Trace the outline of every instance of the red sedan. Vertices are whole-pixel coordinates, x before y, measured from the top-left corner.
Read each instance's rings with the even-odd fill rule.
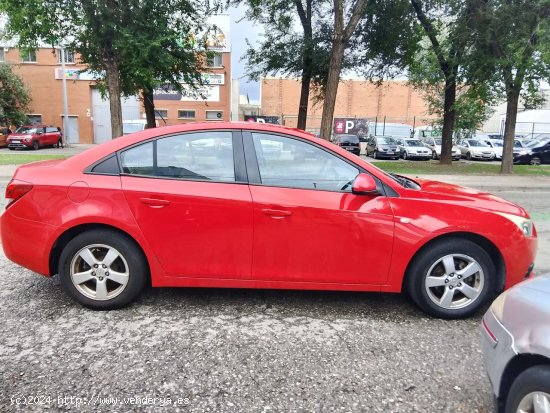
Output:
[[[42,161],[20,167],[6,189],[7,207],[1,219],[1,239],[7,258],[46,277],[59,273],[63,289],[82,305],[100,310],[125,306],[136,298],[147,282],[156,287],[215,287],[407,292],[418,306],[427,313],[444,318],[467,317],[480,308],[498,292],[530,276],[536,252],[536,232],[525,209],[487,193],[438,182],[420,180],[388,174],[343,149],[304,132],[271,125],[248,123],[196,123],[147,130],[110,141],[66,160]]]

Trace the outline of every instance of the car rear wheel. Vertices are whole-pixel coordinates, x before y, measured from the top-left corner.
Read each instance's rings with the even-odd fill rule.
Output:
[[[432,158],[433,160],[437,160],[437,155],[436,151],[432,151]]]
[[[408,156],[407,152],[405,151],[403,154],[403,159],[406,160],[407,160]]]
[[[550,366],[546,365],[541,365],[529,368],[520,374],[514,381],[506,398],[505,413],[514,413],[533,412],[550,413]]]
[[[147,276],[147,264],[141,251],[132,240],[121,234],[108,230],[101,229],[88,231],[81,234],[72,239],[63,249],[59,262],[59,271],[61,284],[66,293],[85,307],[96,309],[111,309],[123,307],[135,299],[144,287]]]
[[[471,160],[472,157],[470,152],[467,152],[466,157],[467,160]]]
[[[373,157],[374,159],[378,159],[378,153],[375,149],[373,152]]]
[[[32,146],[34,150],[38,150],[40,146],[39,147],[39,143],[36,139],[35,142],[34,140]]]
[[[532,158],[531,159],[529,162],[530,165],[541,165],[541,159],[538,157],[536,156]]]
[[[468,317],[477,311],[488,302],[494,290],[495,276],[495,268],[487,252],[478,245],[471,241],[459,238],[453,238],[444,240],[421,251],[413,260],[408,270],[406,287],[413,301],[424,311],[432,316],[450,319]]]

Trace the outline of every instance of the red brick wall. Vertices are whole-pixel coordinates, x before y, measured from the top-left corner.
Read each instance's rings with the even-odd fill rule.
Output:
[[[408,86],[405,81],[391,81],[383,83],[380,87],[368,82],[357,80],[344,80],[340,82],[336,102],[334,117],[365,117],[370,118],[374,121],[378,116],[378,122],[383,122],[385,116],[387,122],[404,123],[420,125],[425,124],[427,119],[434,118],[427,115],[427,106],[420,92]],[[299,80],[267,78],[261,80],[261,109],[262,115],[282,116],[287,126],[296,126],[301,84]],[[315,98],[311,95],[308,111],[308,129],[319,129],[322,112],[322,102],[315,103]]]

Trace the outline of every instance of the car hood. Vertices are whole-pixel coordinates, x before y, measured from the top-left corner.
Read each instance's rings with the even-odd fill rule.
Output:
[[[448,202],[460,202],[464,204],[470,204],[475,207],[487,210],[511,214],[528,218],[527,212],[522,207],[486,192],[475,189],[437,181],[418,179],[414,179],[421,187],[421,192],[426,196],[430,198]]]
[[[34,135],[30,134],[19,134],[11,133],[8,138],[11,139],[13,138],[18,139],[30,138]]]

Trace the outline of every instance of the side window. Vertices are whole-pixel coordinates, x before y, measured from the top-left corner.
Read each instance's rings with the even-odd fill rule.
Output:
[[[223,182],[235,182],[235,176],[233,156],[232,133],[212,131],[211,132],[191,133],[166,137],[131,148],[121,153],[121,161],[123,173],[137,175]],[[154,156],[154,148],[156,144],[156,160]]]
[[[58,132],[57,128],[49,127],[48,127],[46,131],[48,133],[56,133]]]
[[[123,173],[137,175],[154,176],[153,159],[153,142],[149,142],[144,144],[131,148],[121,153],[121,160]]]
[[[303,141],[275,135],[257,133],[253,133],[253,140],[258,162],[261,181],[263,185],[293,188],[351,192],[351,184],[359,173],[358,169],[339,158],[322,149]]]
[[[232,132],[209,131],[211,132],[192,133],[162,138],[157,141],[157,176],[189,179],[208,180],[226,182],[235,182],[232,137]]]

